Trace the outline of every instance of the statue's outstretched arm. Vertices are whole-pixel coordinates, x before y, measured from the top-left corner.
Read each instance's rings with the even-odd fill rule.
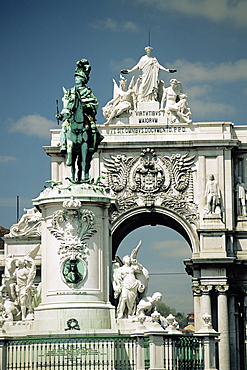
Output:
[[[139,62],[138,64],[133,67],[133,68],[129,70],[130,69],[126,69],[119,71],[123,74],[127,74],[130,73],[139,69]]]

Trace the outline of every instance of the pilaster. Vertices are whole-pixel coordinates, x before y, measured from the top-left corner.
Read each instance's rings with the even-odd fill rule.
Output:
[[[218,293],[218,331],[220,332],[219,353],[219,358],[220,370],[230,370],[229,339],[229,330],[228,311],[227,292],[230,286],[226,285],[219,285],[215,287],[215,288]]]

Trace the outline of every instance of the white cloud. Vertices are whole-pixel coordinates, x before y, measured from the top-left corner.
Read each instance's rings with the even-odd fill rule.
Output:
[[[127,22],[123,22],[123,28],[128,31],[133,32],[138,32],[139,30],[139,28],[136,23],[135,23],[131,21],[125,21]]]
[[[203,100],[200,101],[196,99],[195,100],[191,99],[189,102],[189,104],[193,114],[201,117],[202,118],[215,116],[215,119],[218,119],[219,116],[221,116],[223,121],[226,120],[228,116],[234,114],[235,112],[235,107],[227,104],[214,102]]]
[[[151,244],[150,248],[155,251],[160,255],[158,256],[169,258],[175,258],[180,257],[181,259],[186,258],[191,255],[191,251],[189,246],[187,242],[183,240],[166,240],[164,241],[156,241]]]
[[[8,163],[16,160],[16,157],[12,156],[0,156],[0,163]]]
[[[129,69],[135,65],[136,63],[136,61],[134,59],[130,58],[126,58],[121,61],[119,61],[111,60],[110,63],[111,70],[114,72],[119,72],[120,75],[121,68],[122,69]],[[134,74],[131,74],[131,78],[133,75]]]
[[[229,115],[234,114],[236,109],[233,105],[222,103],[215,101],[211,100],[214,95],[213,87],[205,84],[199,85],[194,85],[186,89],[186,91],[188,98],[189,105],[192,111],[193,115],[197,115],[201,117],[201,118],[212,117],[213,114],[216,118],[219,117],[224,117],[223,120]]]
[[[30,115],[22,117],[21,119],[15,122],[10,124],[10,132],[20,132],[29,136],[36,136],[42,138],[50,138],[50,130],[55,124],[56,123],[43,117],[37,114],[33,115]]]
[[[127,31],[135,33],[135,32],[139,32],[139,29],[138,24],[132,21],[124,21],[118,22],[115,20],[111,18],[107,18],[103,20],[95,20],[91,25],[92,28],[102,30],[102,29],[114,31]]]
[[[172,0],[138,0],[138,2],[147,5],[158,8],[160,10],[166,12],[168,11],[180,13],[190,17],[203,17],[210,20],[214,22],[225,21],[231,21],[235,25],[247,27],[247,4],[246,0],[238,0],[234,1],[228,0]]]
[[[247,59],[242,59],[234,62],[216,63],[209,63],[197,62],[193,63],[183,60],[177,60],[173,63],[178,71],[180,77],[183,82],[191,82],[189,83],[198,82],[212,82],[216,84],[223,83],[229,83],[243,80],[247,80]]]
[[[216,63],[209,63],[197,62],[193,63],[185,60],[177,60],[172,63],[176,68],[178,70],[177,77],[182,83],[184,90],[188,96],[188,100],[192,113],[192,118],[197,115],[204,119],[209,118],[213,116],[217,119],[225,120],[228,116],[236,113],[236,109],[234,105],[229,102],[224,102],[220,101],[219,91],[224,89],[224,85],[227,84],[241,83],[247,80],[247,59],[242,59],[234,62]],[[245,90],[239,90],[239,94],[245,94]]]

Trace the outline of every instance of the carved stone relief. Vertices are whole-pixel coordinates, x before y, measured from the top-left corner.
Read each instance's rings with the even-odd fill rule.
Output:
[[[144,206],[150,209],[156,206],[161,206],[178,213],[191,223],[196,223],[198,216],[197,207],[194,201],[194,197],[192,172],[195,156],[189,156],[189,153],[183,154],[173,154],[170,156],[157,156],[153,149],[147,148],[142,151],[141,155],[133,157],[124,155],[110,156],[110,158],[104,158],[106,171],[105,175],[106,179],[106,187],[117,197],[118,203],[118,210],[113,212],[112,217],[114,221],[122,213],[139,206]]]
[[[42,215],[41,214],[36,208],[31,208],[33,209],[24,209],[25,213],[21,218],[18,223],[11,226],[9,234],[4,236],[11,237],[21,237],[19,236],[25,237],[23,236],[30,237],[37,237],[41,236],[41,229],[40,231],[41,223],[41,219]]]
[[[60,256],[60,266],[62,279],[66,284],[72,288],[75,288],[82,284],[87,274],[87,256],[89,252],[88,246],[86,240],[90,238],[96,231],[93,227],[94,223],[94,214],[90,210],[81,208],[81,202],[72,198],[63,202],[63,208],[65,209],[58,210],[53,214],[52,225],[49,229],[52,234],[60,241],[60,246],[58,253]]]

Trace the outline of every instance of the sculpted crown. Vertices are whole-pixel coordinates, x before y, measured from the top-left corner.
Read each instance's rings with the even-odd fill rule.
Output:
[[[65,200],[63,203],[63,207],[67,209],[79,209],[81,206],[81,202],[78,200],[74,199],[74,198],[72,195],[71,198],[69,200]]]

